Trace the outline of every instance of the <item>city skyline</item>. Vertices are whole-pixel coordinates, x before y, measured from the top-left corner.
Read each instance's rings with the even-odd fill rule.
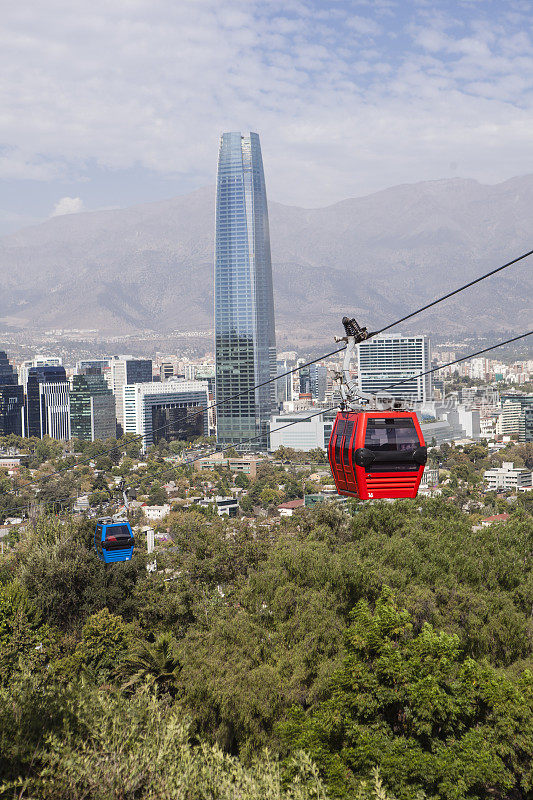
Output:
[[[531,442],[533,426],[533,395],[530,390],[533,360],[527,359],[505,364],[500,359],[474,356],[451,367],[446,365],[458,354],[452,350],[435,348],[430,364],[440,364],[440,377],[435,380],[433,401],[426,400],[432,387],[419,380],[411,385],[409,378],[416,369],[415,364],[427,366],[430,350],[426,337],[396,335],[376,338],[366,344],[374,349],[362,365],[353,363],[354,371],[366,389],[379,390],[386,383],[400,378],[403,390],[414,399],[420,408],[422,426],[427,440],[439,443],[465,437],[473,439],[515,436],[522,442]],[[38,426],[37,439],[46,435],[64,441],[71,437],[88,441],[113,439],[116,421],[115,400],[108,388],[110,364],[124,355],[77,359],[75,369],[61,366],[64,356],[49,352],[17,363],[17,370],[5,354],[0,352],[0,433],[28,436],[26,421],[29,413]],[[130,420],[125,432],[143,438],[145,448],[162,440],[183,440],[215,433],[214,382],[215,366],[210,357],[192,360],[185,355],[159,354],[153,357],[150,381],[122,386],[119,394],[127,393]],[[269,418],[270,431],[275,433],[269,444],[270,451],[281,445],[306,449],[322,448],[330,430],[327,408],[339,400],[334,377],[341,363],[331,357],[311,366],[295,351],[277,353],[277,373],[295,370],[278,382],[277,406]],[[31,371],[39,382],[46,377],[52,381],[44,386],[30,386],[29,398],[23,391]],[[446,390],[446,380],[456,385]]]

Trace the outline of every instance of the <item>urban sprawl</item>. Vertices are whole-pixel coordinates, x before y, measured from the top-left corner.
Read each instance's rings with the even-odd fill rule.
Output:
[[[201,357],[158,353],[152,358],[111,355],[74,360],[44,352],[18,363],[0,351],[0,433],[2,444],[0,467],[8,472],[1,510],[5,518],[22,521],[38,503],[53,501],[60,509],[95,510],[113,500],[113,488],[155,453],[176,466],[194,463],[195,469],[229,468],[231,477],[208,480],[198,486],[185,483],[180,489],[162,479],[154,491],[141,492],[140,506],[159,505],[169,511],[172,497],[212,506],[223,514],[251,511],[247,485],[235,484],[235,474],[244,472],[253,481],[260,460],[314,460],[325,464],[328,444],[340,398],[338,378],[343,369],[342,353],[307,363],[308,354],[276,349],[272,276],[266,194],[259,137],[234,132],[221,135],[216,198],[214,351]],[[472,357],[446,367],[464,353],[448,347],[431,347],[429,335],[386,333],[360,342],[350,375],[365,396],[386,392],[407,402],[418,415],[430,456],[420,491],[439,494],[451,479],[439,452],[443,447],[466,448],[483,441],[485,463],[483,478],[485,490],[519,490],[531,487],[531,460],[512,447],[533,442],[532,359],[504,363],[496,358]],[[54,476],[46,476],[46,463],[54,457],[76,466],[74,483],[52,491]],[[286,513],[304,502],[310,491],[285,492],[281,483],[265,505]],[[308,481],[314,497],[336,496],[327,468]],[[85,451],[95,457],[89,463],[92,473],[82,475],[77,461]],[[115,442],[114,472],[102,467],[102,460]],[[128,453],[139,457],[125,470],[119,466]],[[39,442],[63,443],[60,451],[40,446]],[[490,456],[502,450],[504,458],[491,463]]]

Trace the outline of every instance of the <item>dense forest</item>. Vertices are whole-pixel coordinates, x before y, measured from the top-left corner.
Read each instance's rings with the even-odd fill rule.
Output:
[[[524,800],[533,796],[533,522],[527,495],[521,495],[505,523],[478,528],[470,515],[444,497],[344,507],[324,502],[271,526],[256,519],[222,519],[191,510],[175,510],[168,519],[169,540],[157,552],[157,572],[147,572],[142,543],[131,562],[104,567],[92,552],[92,520],[38,517],[0,560],[0,797],[40,800],[134,800],[222,798],[354,798]]]

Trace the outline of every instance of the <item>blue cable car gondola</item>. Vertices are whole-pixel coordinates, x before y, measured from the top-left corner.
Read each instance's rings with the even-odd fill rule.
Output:
[[[98,556],[103,563],[111,563],[131,560],[134,548],[134,538],[130,523],[124,520],[120,521],[110,519],[101,519],[97,524],[95,531],[94,546]]]

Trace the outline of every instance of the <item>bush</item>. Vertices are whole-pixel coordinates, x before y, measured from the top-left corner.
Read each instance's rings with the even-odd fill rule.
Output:
[[[187,721],[179,707],[168,708],[145,690],[128,699],[115,692],[84,688],[83,692],[68,701],[69,721],[60,732],[53,732],[48,735],[44,749],[38,753],[43,765],[36,776],[26,775],[12,785],[28,800],[166,800],[173,797],[188,800],[260,800],[327,800],[326,792],[311,761],[302,754],[298,754],[290,765],[291,777],[284,783],[278,762],[265,752],[253,764],[246,768],[236,759],[224,754],[218,747],[192,743]]]
[[[415,635],[408,612],[397,607],[389,590],[385,590],[372,613],[367,600],[359,601],[352,614],[352,622],[346,634],[346,655],[342,667],[333,678],[328,699],[306,714],[301,708],[295,708],[281,728],[284,739],[293,749],[306,749],[322,770],[334,795],[340,798],[352,798],[362,779],[377,765],[387,782],[402,800],[415,800],[421,788],[440,800],[484,799],[490,796],[526,799],[532,790],[533,726],[533,677],[528,672],[515,682],[488,665],[466,657],[460,648],[458,636],[435,632],[428,623]]]

